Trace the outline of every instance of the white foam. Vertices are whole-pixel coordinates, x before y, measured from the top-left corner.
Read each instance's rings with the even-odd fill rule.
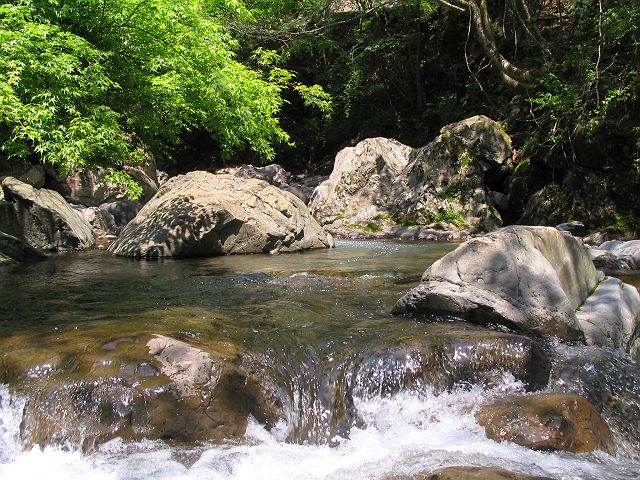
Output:
[[[366,427],[352,429],[349,438],[335,438],[337,446],[288,444],[281,441],[282,432],[287,431],[286,425],[280,425],[273,435],[251,418],[245,443],[177,449],[159,441],[130,443],[114,440],[103,446],[96,453],[88,455],[52,448],[28,450],[5,458],[0,466],[0,479],[75,480],[93,479],[216,480],[355,479],[359,478],[380,479],[392,474],[408,475],[451,465],[494,466],[536,475],[545,475],[562,480],[611,479],[636,478],[640,475],[640,467],[614,458],[602,453],[582,455],[535,452],[516,445],[489,441],[474,420],[473,412],[484,399],[502,392],[470,388],[436,396],[428,392],[398,394],[392,397],[355,401]],[[17,409],[6,409],[4,401],[0,417],[20,414]],[[507,381],[500,390],[518,390],[519,383]],[[9,437],[17,443],[15,430]]]

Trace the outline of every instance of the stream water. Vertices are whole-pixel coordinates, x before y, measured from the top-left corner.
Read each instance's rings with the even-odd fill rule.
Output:
[[[514,372],[493,372],[490,381],[459,373],[454,364],[441,364],[442,372],[417,374],[416,359],[409,354],[361,356],[364,351],[384,352],[386,348],[422,339],[469,333],[465,326],[444,318],[440,324],[390,316],[389,311],[401,294],[418,283],[425,268],[456,246],[447,244],[420,244],[373,241],[339,241],[336,249],[275,256],[262,255],[155,261],[134,261],[94,251],[66,255],[0,272],[0,408],[0,479],[315,479],[366,479],[409,478],[417,473],[455,465],[489,466],[560,479],[639,479],[640,368],[628,358],[612,353],[598,370],[627,410],[618,421],[618,457],[599,452],[587,454],[536,452],[513,444],[490,441],[474,419],[474,412],[483,400],[529,388]],[[24,440],[25,416],[35,388],[64,369],[78,376],[87,353],[98,344],[103,353],[151,334],[163,334],[202,348],[218,341],[250,350],[275,380],[284,396],[285,420],[269,430],[251,417],[243,437],[218,444],[161,440],[115,438],[83,450],[79,444],[52,441],[35,447]],[[590,352],[584,347],[570,347],[551,342],[540,347],[553,359],[565,361]],[[35,410],[54,409],[53,403],[41,402]],[[84,428],[73,424],[53,428]],[[29,366],[21,375],[20,365]]]

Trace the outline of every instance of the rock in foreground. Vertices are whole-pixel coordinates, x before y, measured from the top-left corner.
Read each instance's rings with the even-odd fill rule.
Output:
[[[492,467],[468,467],[456,466],[441,469],[431,473],[421,474],[410,478],[413,480],[553,480],[548,477],[533,476],[525,474]]]
[[[82,331],[71,331],[48,337],[47,347],[38,346],[31,336],[16,335],[0,341],[0,379],[28,397],[20,427],[21,440],[25,447],[59,445],[90,451],[98,445],[118,437],[126,441],[166,439],[178,442],[219,441],[244,437],[250,415],[271,429],[283,417],[282,400],[274,389],[271,378],[265,373],[253,354],[241,346],[228,342],[209,342],[199,348],[166,336],[142,334],[108,338],[109,330],[93,328]]]
[[[611,432],[607,424],[592,404],[584,398],[576,395],[538,394],[530,396],[515,396],[503,398],[481,407],[476,414],[476,421],[483,426],[488,437],[498,441],[508,441],[537,450],[566,451],[581,453],[602,450],[613,455],[616,449]]]
[[[113,254],[138,257],[207,256],[236,254],[289,252],[315,248],[326,248],[332,246],[332,239],[313,218],[304,204],[296,197],[261,180],[237,178],[229,175],[215,175],[205,172],[197,171],[170,179],[127,226],[118,240],[108,249]]]

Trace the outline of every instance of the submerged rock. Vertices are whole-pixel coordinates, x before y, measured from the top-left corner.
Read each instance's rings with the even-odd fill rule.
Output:
[[[591,346],[573,346],[555,345],[554,351],[550,353],[554,360],[548,390],[555,393],[579,395],[586,398],[600,411],[612,430],[617,446],[618,454],[640,462],[640,364],[619,352]]]
[[[252,179],[242,179],[228,175],[215,175],[205,172],[192,172],[171,179],[161,187],[157,194],[125,228],[119,239],[112,244],[109,250],[113,254],[140,257],[205,256],[236,254],[289,252],[315,248],[327,248],[334,245],[332,239],[313,218],[306,207],[298,198],[263,181]]]
[[[4,201],[0,201],[0,231],[20,239],[32,247],[40,250],[51,251],[70,249],[81,249],[90,247],[95,244],[95,236],[89,223],[80,215],[56,192],[46,189],[37,189],[12,177],[6,177],[0,185],[4,193]]]
[[[490,199],[490,188],[484,184],[485,177],[500,176],[507,170],[512,154],[511,141],[495,121],[482,116],[477,116],[444,127],[437,139],[421,149],[415,150],[392,139],[382,138],[367,139],[338,153],[331,177],[316,188],[310,203],[310,210],[328,230],[343,236],[394,236],[394,228],[411,226],[433,227],[443,230],[491,231],[501,226],[500,217]]]
[[[415,476],[407,477],[391,477],[395,480],[553,480],[548,477],[533,476],[525,474],[492,467],[473,467],[455,466],[440,469],[434,472],[420,474]]]
[[[499,399],[482,406],[476,413],[476,421],[483,426],[488,437],[498,441],[508,441],[537,450],[567,451],[581,453],[602,450],[614,456],[616,450],[611,431],[606,422],[592,404],[584,398],[576,395],[536,394],[529,396],[511,396]]]
[[[29,394],[21,425],[21,438],[24,446],[62,445],[87,451],[102,443],[117,437],[127,440],[164,439],[182,442],[215,441],[238,438],[244,435],[250,415],[271,429],[283,415],[281,400],[271,382],[251,353],[236,345],[224,342],[213,342],[201,349],[165,336],[132,335],[99,342],[101,330],[91,330],[83,332],[69,332],[50,339],[50,348],[34,348],[27,337],[10,339],[15,351],[0,349],[0,381],[12,384],[18,391]]]
[[[638,292],[631,286],[624,287],[612,280],[602,282],[582,242],[552,227],[511,227],[468,241],[435,263],[424,273],[421,284],[399,300],[394,309],[394,314],[443,313],[457,316],[474,323],[499,325],[525,333],[556,336],[565,341],[585,340],[590,344],[626,349],[630,346],[640,315]],[[622,288],[613,288],[614,284]]]

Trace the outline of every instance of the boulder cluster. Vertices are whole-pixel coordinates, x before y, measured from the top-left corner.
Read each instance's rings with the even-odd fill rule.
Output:
[[[332,234],[342,237],[390,237],[417,240],[468,240],[425,270],[421,282],[397,301],[392,314],[423,320],[449,318],[461,323],[454,329],[433,327],[428,337],[405,337],[353,353],[349,375],[354,379],[336,403],[342,405],[336,424],[356,422],[350,403],[354,395],[375,392],[394,393],[417,380],[442,391],[464,382],[489,386],[496,382],[496,371],[507,372],[525,386],[526,394],[506,396],[477,407],[474,416],[489,438],[540,450],[617,453],[615,436],[601,413],[615,403],[616,389],[608,381],[585,378],[584,360],[604,355],[612,365],[619,353],[636,359],[640,351],[640,295],[635,287],[602,273],[640,269],[640,241],[608,241],[590,249],[583,243],[584,226],[576,222],[552,226],[503,226],[499,211],[503,194],[492,189],[514,166],[512,142],[495,121],[478,116],[444,127],[436,139],[417,151],[392,139],[371,138],[338,152],[332,174],[325,179],[296,180],[278,164],[264,167],[247,166],[215,174],[199,170],[164,180],[151,161],[131,173],[144,188],[141,203],[123,199],[121,190],[105,182],[103,171],[82,171],[73,176],[56,178],[55,190],[43,188],[45,175],[32,165],[0,181],[0,265],[45,258],[47,253],[91,248],[99,237],[109,239],[111,254],[140,258],[181,257],[290,252],[334,246]],[[240,346],[227,344],[192,346],[174,338],[148,334],[92,345],[106,360],[96,363],[93,357],[80,358],[75,365],[111,365],[103,370],[91,369],[85,382],[59,375],[56,382],[35,383],[22,430],[24,443],[45,445],[63,439],[87,449],[112,437],[213,441],[243,436],[249,415],[271,428],[285,419],[287,399],[261,367],[254,354]],[[432,479],[537,478],[496,469],[453,467],[415,477]],[[596,349],[556,365],[547,352],[556,341]],[[22,365],[19,356],[0,358],[0,367],[20,378],[34,366]],[[401,365],[411,358],[411,369],[398,368],[398,374],[379,377],[379,365]],[[61,415],[75,415],[67,431],[56,427]],[[121,405],[113,404],[113,397],[128,399]],[[44,402],[53,407],[47,411],[38,407]],[[58,362],[52,349],[50,364]],[[598,392],[589,386],[604,385]]]

